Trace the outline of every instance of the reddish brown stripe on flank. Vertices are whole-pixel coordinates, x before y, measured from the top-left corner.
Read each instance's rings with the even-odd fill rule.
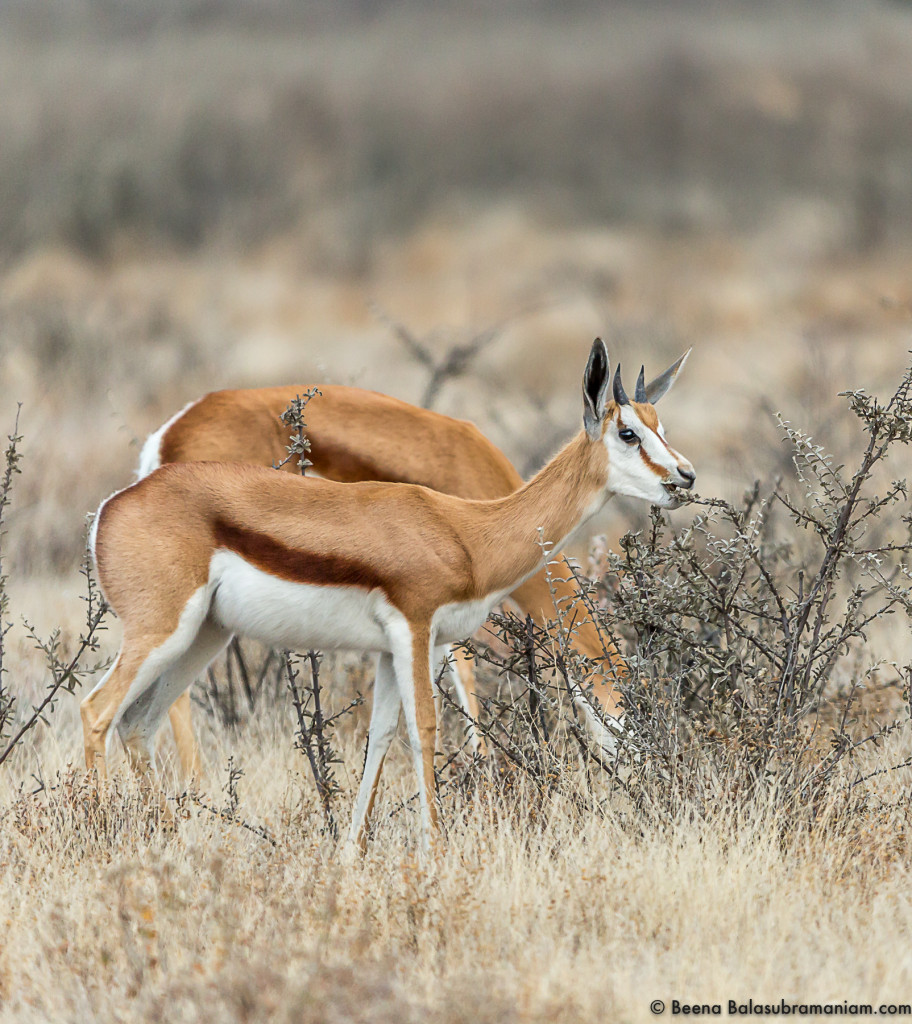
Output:
[[[646,453],[642,446],[640,446],[639,451],[642,459],[648,467],[652,471],[664,480],[670,475],[670,471],[656,464]]]
[[[288,546],[273,537],[241,528],[218,518],[213,526],[217,545],[226,548],[270,575],[298,583],[344,586],[356,586],[368,589],[384,588],[384,580],[368,565],[337,555],[324,555]]]

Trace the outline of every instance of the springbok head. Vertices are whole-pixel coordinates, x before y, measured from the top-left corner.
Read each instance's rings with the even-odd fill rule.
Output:
[[[678,490],[692,488],[696,475],[691,463],[667,443],[664,430],[655,410],[655,404],[672,386],[690,354],[690,349],[666,370],[647,384],[644,370],[641,366],[632,400],[628,395],[623,384],[620,364],[616,369],[612,380],[606,346],[599,337],[593,344],[583,381],[584,409],[584,424],[589,440],[605,444],[609,458],[607,487],[611,492],[645,500],[663,508],[677,508],[681,503]]]

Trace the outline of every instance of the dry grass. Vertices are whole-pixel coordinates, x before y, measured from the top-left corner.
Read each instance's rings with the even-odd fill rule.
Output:
[[[276,847],[189,804],[174,831],[160,829],[143,811],[129,781],[121,779],[103,809],[66,762],[78,743],[70,713],[33,753],[49,790],[14,801],[7,782],[0,862],[5,940],[0,958],[1,1020],[419,1021],[649,1020],[651,999],[723,1002],[728,999],[900,1001],[912,981],[906,938],[912,922],[906,811],[901,807],[870,812],[846,828],[835,805],[814,829],[785,832],[768,807],[719,795],[718,806],[704,822],[682,818],[645,834],[610,800],[601,816],[583,819],[570,801],[560,797],[538,814],[520,791],[483,785],[467,797],[444,799],[448,833],[443,849],[426,861],[415,854],[416,821],[402,813],[382,824],[362,864],[341,865],[338,847],[320,835],[316,796],[293,753],[288,719],[253,722],[241,738],[210,734],[209,764],[224,764],[229,749],[247,772],[240,785],[239,815],[270,828]],[[394,755],[379,815],[381,819],[412,786],[402,749]],[[877,759],[899,759],[910,739],[905,731]],[[882,797],[895,802],[894,786],[909,787],[909,773],[890,777]],[[350,769],[359,762],[359,744],[349,735],[345,760]]]
[[[334,843],[321,837],[317,803],[283,711],[256,721],[238,736],[206,724],[210,798],[217,806],[229,752],[242,768],[240,815],[271,830],[276,847],[191,805],[174,834],[151,827],[137,800],[116,802],[102,820],[73,773],[81,755],[72,697],[2,775],[0,1013],[1,1020],[426,1021],[650,1020],[650,1000],[813,999],[900,1001],[909,990],[909,857],[905,808],[868,811],[845,824],[836,812],[813,830],[785,833],[766,807],[720,793],[712,816],[643,832],[610,798],[601,817],[584,819],[565,797],[540,814],[520,793],[493,786],[444,806],[450,834],[440,855],[425,863],[415,854],[415,821],[404,811],[382,826],[363,865],[342,866]],[[209,265],[132,262],[102,270],[66,308],[71,324],[93,324],[85,310],[101,303],[94,344],[66,343],[53,365],[26,347],[3,399],[25,398],[26,464],[10,525],[12,617],[25,612],[45,631],[58,624],[74,639],[79,615],[76,573],[84,512],[130,475],[139,438],[183,402],[216,383],[352,378],[414,398],[425,382],[364,311],[371,291],[420,330],[431,323],[435,301],[443,323],[483,322],[544,264],[572,252],[585,270],[620,267],[622,286],[600,306],[614,322],[627,363],[643,350],[651,367],[691,341],[701,342],[688,378],[667,401],[668,435],[697,463],[705,493],[737,493],[754,475],[783,465],[767,409],[812,412],[824,437],[844,447],[855,440],[832,415],[832,393],[848,385],[880,386],[904,364],[906,259],[899,253],[853,267],[821,254],[803,268],[791,263],[788,295],[774,296],[757,241],[737,242],[740,263],[720,265],[717,248],[605,231],[588,239],[486,221],[467,245],[468,229],[426,230],[390,253],[372,288],[312,281],[291,301],[300,278],[275,255]],[[521,461],[547,431],[574,423],[579,352],[600,327],[592,294],[512,327],[482,367],[485,376],[449,385],[441,407],[476,418]],[[11,636],[10,683],[26,704],[44,685],[41,665],[17,628]],[[445,281],[477,281],[479,255],[492,274],[478,293],[485,312],[465,318],[448,302]],[[382,813],[411,795],[411,775],[401,749],[388,772]],[[363,750],[363,718],[344,744],[346,799],[354,790]],[[910,737],[906,728],[871,755],[871,766],[896,764],[907,756]],[[895,622],[879,633],[877,650],[900,658],[909,648],[908,630]],[[870,782],[892,805],[911,785],[907,770]],[[126,308],[141,326],[131,344],[117,342],[115,309]],[[143,315],[162,295],[171,311],[158,337]],[[544,413],[525,399],[503,400],[526,389],[548,394]],[[631,520],[622,507],[603,524],[617,536]],[[821,329],[826,340],[792,346],[804,327]],[[421,262],[431,240],[442,259],[433,270]],[[55,789],[28,797],[36,774]],[[214,287],[221,273],[251,289]],[[42,316],[38,291],[28,299],[30,316]],[[878,303],[883,294],[900,296],[891,309]]]
[[[722,18],[716,5],[689,5],[674,17],[650,5],[578,5],[556,18],[482,13],[457,23],[398,4],[372,19],[269,0],[252,31],[244,3],[178,3],[95,8],[27,1],[0,11],[0,135],[0,434],[9,431],[21,400],[25,463],[7,519],[3,571],[10,573],[5,681],[17,696],[19,719],[47,686],[45,666],[19,623],[22,614],[73,648],[81,626],[79,575],[85,514],[130,478],[142,439],[185,402],[214,387],[349,382],[417,400],[429,383],[369,304],[406,323],[437,353],[496,322],[505,326],[466,378],[448,381],[436,400],[441,411],[474,419],[527,473],[579,424],[579,373],[593,335],[604,334],[614,359],[655,372],[694,344],[686,375],[661,408],[671,442],[695,462],[702,493],[736,499],[754,481],[792,472],[771,415],[778,409],[842,458],[857,450],[858,433],[834,395],[851,386],[888,394],[906,365],[912,302],[907,182],[911,23],[899,4],[797,5],[768,19],[746,5]],[[712,805],[644,818],[575,762],[548,802],[495,774],[443,792],[447,839],[431,859],[418,856],[411,770],[402,744],[391,752],[375,836],[364,862],[345,865],[326,836],[313,783],[293,742],[291,709],[280,699],[230,731],[199,706],[210,806],[221,809],[229,755],[242,770],[237,814],[275,843],[185,800],[174,828],[162,827],[125,773],[102,804],[82,780],[77,696],[67,696],[0,770],[0,1021],[610,1022],[652,1020],[651,999],[902,1001],[912,988],[908,768],[873,777],[846,798],[843,775],[812,826],[718,780]],[[912,737],[896,692],[869,691],[856,702],[857,730],[896,718],[905,723],[857,762],[863,772],[904,762]],[[843,669],[847,686],[879,657],[909,660],[908,622],[880,621]],[[345,719],[337,814],[344,822],[362,765],[366,707]],[[325,676],[335,708],[370,684],[360,659],[327,660]],[[643,511],[617,501],[595,526],[612,546]],[[583,814],[573,795],[593,784],[595,812]],[[168,792],[179,791],[164,741],[161,767]]]

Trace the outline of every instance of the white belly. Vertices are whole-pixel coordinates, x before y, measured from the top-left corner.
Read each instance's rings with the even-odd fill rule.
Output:
[[[352,586],[323,586],[290,582],[263,572],[232,552],[220,550],[213,555],[210,567],[210,579],[213,590],[211,613],[216,622],[235,633],[257,639],[271,646],[293,649],[341,649],[389,651],[389,642],[384,624],[397,614],[380,592]]]
[[[220,548],[213,556],[210,564],[211,616],[218,624],[235,633],[256,639],[271,646],[293,649],[346,649],[391,652],[390,630],[405,621],[403,615],[387,601],[382,592],[354,586],[326,586],[294,583],[265,573],[232,552]],[[447,604],[436,610],[431,626],[436,642],[442,644],[465,639],[473,634],[486,620],[491,608],[505,597],[505,593],[497,593],[480,600]]]

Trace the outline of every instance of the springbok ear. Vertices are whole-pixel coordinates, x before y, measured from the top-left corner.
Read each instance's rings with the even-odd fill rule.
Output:
[[[593,343],[583,380],[584,416],[584,425],[588,437],[594,441],[600,439],[607,401],[607,394],[610,382],[610,368],[607,349],[602,339],[597,337]]]
[[[645,388],[646,396],[646,401],[653,405],[669,391],[687,360],[693,348],[686,351],[682,356],[665,371],[650,382]]]

